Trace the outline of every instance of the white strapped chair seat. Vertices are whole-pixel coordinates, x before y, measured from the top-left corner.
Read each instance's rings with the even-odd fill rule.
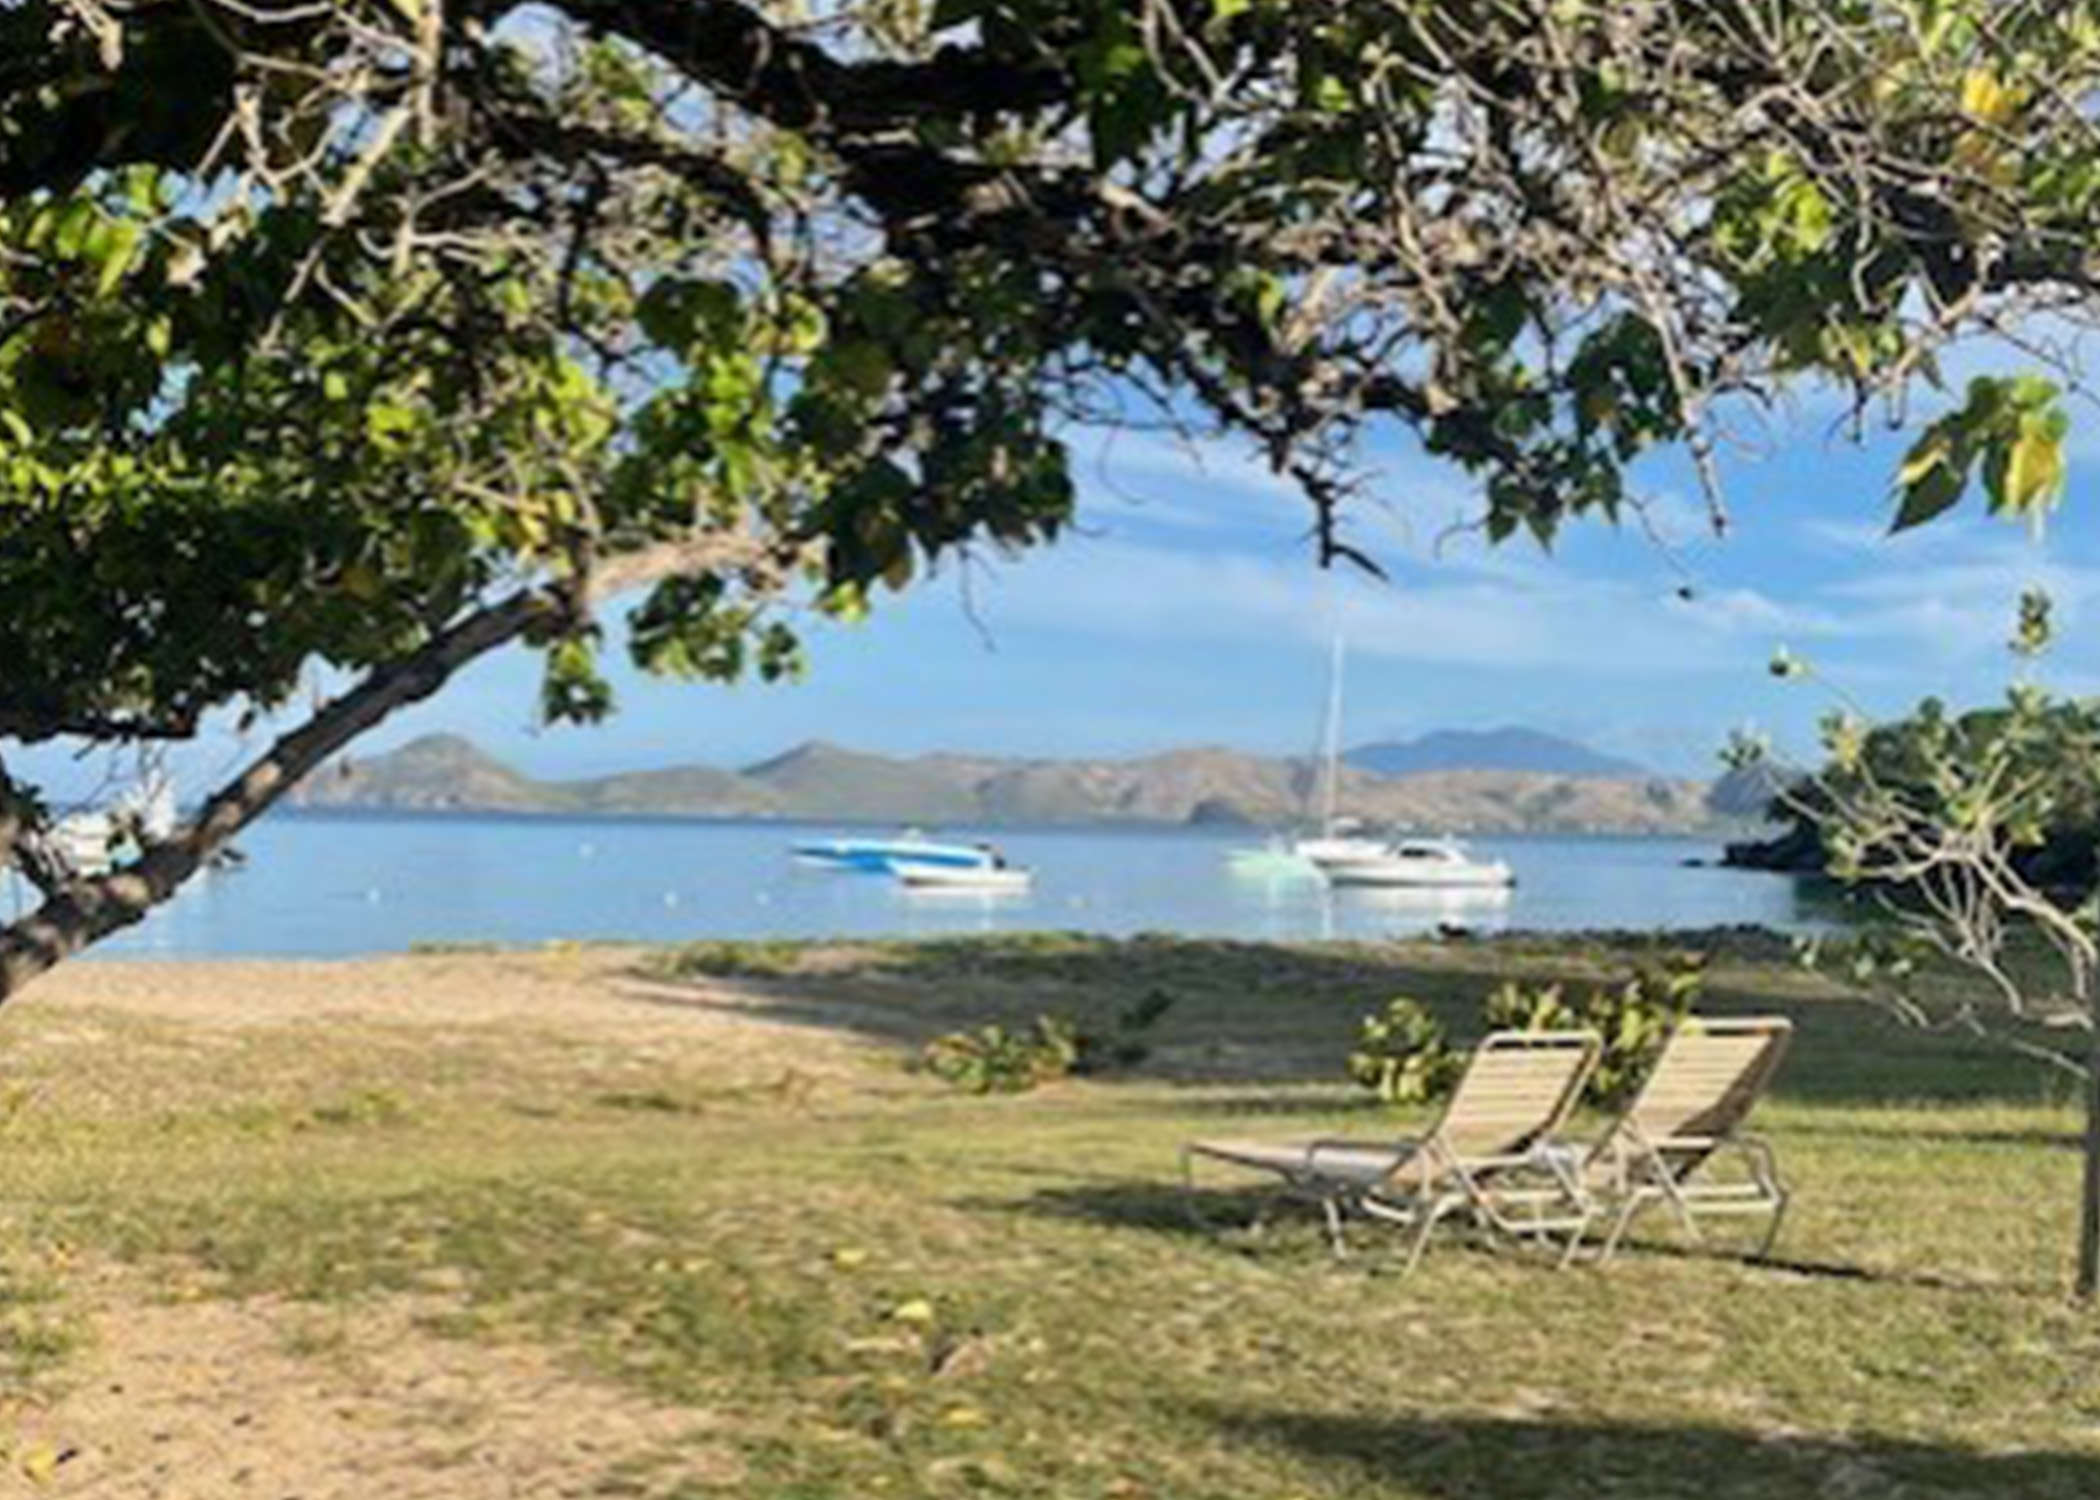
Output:
[[[1694,1242],[1702,1238],[1697,1221],[1703,1216],[1766,1215],[1769,1219],[1757,1256],[1768,1256],[1783,1223],[1789,1197],[1770,1144],[1742,1129],[1777,1073],[1792,1040],[1792,1022],[1782,1017],[1730,1018],[1689,1017],[1674,1030],[1633,1100],[1594,1148],[1583,1172],[1585,1187],[1602,1202],[1612,1221],[1598,1258],[1611,1258],[1635,1217],[1648,1208],[1669,1206]],[[1720,1177],[1713,1169],[1724,1160],[1735,1163],[1741,1175]]]

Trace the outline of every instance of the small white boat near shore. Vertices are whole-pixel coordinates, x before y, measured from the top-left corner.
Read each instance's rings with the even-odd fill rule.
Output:
[[[1018,894],[1027,892],[1032,886],[1033,872],[1027,869],[1005,866],[964,867],[906,863],[893,866],[895,876],[905,888],[915,891],[993,894]]]
[[[1338,887],[1456,889],[1507,889],[1515,884],[1515,872],[1504,861],[1474,859],[1461,842],[1450,838],[1434,839],[1402,839],[1386,845],[1377,856],[1351,859],[1321,867],[1330,885]]]

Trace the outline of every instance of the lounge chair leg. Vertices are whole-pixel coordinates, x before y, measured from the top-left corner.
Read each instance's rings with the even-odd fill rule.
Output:
[[[1600,1264],[1608,1262],[1615,1256],[1626,1232],[1642,1204],[1640,1197],[1636,1194],[1631,1196],[1617,1214],[1611,1229],[1600,1249],[1598,1258]]]
[[[1441,1204],[1429,1204],[1419,1209],[1419,1221],[1409,1242],[1399,1274],[1404,1277],[1412,1274],[1421,1262],[1437,1223],[1445,1212]]]
[[[1766,1232],[1752,1259],[1759,1261],[1768,1261],[1780,1234],[1790,1201],[1790,1196],[1782,1191],[1776,1198]]]
[[[1193,1227],[1200,1233],[1210,1234],[1213,1228],[1198,1208],[1194,1153],[1184,1148],[1181,1154],[1183,1197],[1183,1209]]]
[[[1339,1203],[1332,1195],[1324,1195],[1320,1201],[1328,1239],[1335,1259],[1344,1262],[1350,1254],[1344,1232],[1343,1217]]]

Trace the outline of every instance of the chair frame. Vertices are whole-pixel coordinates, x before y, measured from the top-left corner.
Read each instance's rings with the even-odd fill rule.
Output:
[[[1193,1220],[1207,1228],[1197,1207],[1196,1159],[1208,1157],[1281,1177],[1283,1195],[1317,1205],[1335,1258],[1347,1258],[1345,1219],[1350,1211],[1409,1230],[1400,1272],[1407,1274],[1418,1266],[1439,1223],[1462,1213],[1489,1232],[1516,1239],[1570,1237],[1560,1263],[1569,1261],[1596,1213],[1580,1180],[1581,1153],[1556,1141],[1598,1061],[1603,1043],[1594,1031],[1503,1031],[1482,1040],[1434,1126],[1423,1136],[1380,1141],[1325,1137],[1303,1142],[1298,1163],[1252,1162],[1192,1141],[1181,1150],[1185,1200]],[[1577,1048],[1582,1053],[1550,1100],[1542,1100],[1537,1120],[1509,1133],[1511,1149],[1475,1155],[1460,1149],[1452,1137],[1453,1126],[1465,1123],[1469,1086],[1486,1058],[1512,1051],[1537,1052]],[[1392,1163],[1373,1179],[1321,1168],[1320,1158],[1343,1150],[1391,1152]],[[1509,1178],[1534,1173],[1534,1183],[1513,1187]]]
[[[1586,1171],[1586,1190],[1602,1200],[1599,1216],[1608,1216],[1611,1223],[1597,1254],[1600,1265],[1614,1257],[1634,1219],[1649,1208],[1668,1206],[1694,1245],[1705,1241],[1697,1220],[1702,1216],[1768,1214],[1768,1225],[1753,1259],[1768,1258],[1782,1228],[1793,1195],[1778,1171],[1776,1154],[1768,1140],[1740,1129],[1766,1093],[1791,1047],[1793,1023],[1785,1017],[1690,1017],[1673,1032],[1635,1097],[1592,1150]],[[1741,1101],[1722,1130],[1652,1135],[1639,1121],[1647,1090],[1662,1076],[1670,1050],[1681,1038],[1759,1036],[1767,1036],[1767,1044],[1704,1112],[1710,1114],[1737,1098]],[[1729,1154],[1742,1161],[1749,1174],[1746,1181],[1711,1183],[1696,1180],[1708,1163]]]

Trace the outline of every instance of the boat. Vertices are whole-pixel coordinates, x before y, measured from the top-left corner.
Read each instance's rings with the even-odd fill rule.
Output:
[[[1323,874],[1364,864],[1374,864],[1388,858],[1392,846],[1390,840],[1355,831],[1361,826],[1353,820],[1329,817],[1322,835],[1298,839],[1292,844],[1293,851],[1299,858]]]
[[[173,835],[179,823],[179,812],[171,781],[163,774],[154,772],[107,809],[85,808],[71,812],[53,822],[49,832],[52,849],[74,875],[92,878],[109,874],[120,862]]]
[[[913,891],[985,894],[1018,894],[1028,891],[1032,884],[1032,871],[1018,867],[989,865],[968,867],[904,863],[896,866],[894,873],[903,886]]]
[[[1297,842],[1277,835],[1260,846],[1236,848],[1228,852],[1228,868],[1235,877],[1270,882],[1313,880],[1320,876],[1317,867],[1300,853]]]
[[[1324,713],[1318,778],[1313,793],[1319,804],[1316,833],[1299,835],[1273,851],[1237,851],[1233,857],[1234,871],[1270,879],[1326,874],[1335,869],[1380,861],[1388,853],[1388,841],[1363,834],[1359,821],[1339,814],[1344,671],[1346,663],[1343,637],[1338,627],[1332,636],[1327,700]]]
[[[1515,874],[1508,864],[1499,860],[1480,860],[1472,857],[1460,841],[1448,837],[1439,839],[1402,839],[1386,845],[1380,858],[1365,860],[1353,860],[1322,868],[1330,884],[1339,887],[1412,887],[1446,889],[1505,889],[1515,884]]]
[[[920,868],[989,869],[997,862],[994,852],[984,846],[944,843],[932,840],[916,829],[906,829],[893,838],[843,838],[814,841],[793,846],[792,853],[796,861],[834,869],[890,874],[907,864]]]

